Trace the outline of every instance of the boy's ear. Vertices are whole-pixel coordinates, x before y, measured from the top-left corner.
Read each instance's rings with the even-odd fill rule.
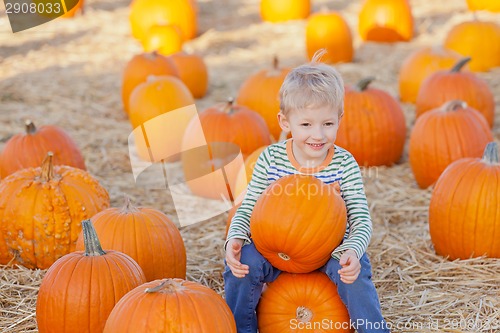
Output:
[[[280,111],[277,116],[280,127],[284,132],[290,132],[290,126],[288,121],[285,115]]]

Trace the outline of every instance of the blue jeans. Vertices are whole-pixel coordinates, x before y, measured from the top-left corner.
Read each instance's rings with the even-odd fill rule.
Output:
[[[238,333],[256,333],[258,325],[255,311],[261,295],[264,283],[272,282],[278,277],[281,271],[273,266],[258,252],[253,243],[242,246],[240,262],[249,266],[249,274],[242,278],[235,278],[227,265],[223,274],[225,287],[226,302],[232,311],[236,321]],[[359,276],[353,284],[341,283],[338,271],[341,267],[336,259],[332,258],[319,270],[327,274],[330,279],[337,285],[338,292],[350,315],[352,327],[356,328],[359,333],[389,332],[388,327],[382,316],[378,296],[372,280],[371,265],[366,254],[360,258],[361,271]]]

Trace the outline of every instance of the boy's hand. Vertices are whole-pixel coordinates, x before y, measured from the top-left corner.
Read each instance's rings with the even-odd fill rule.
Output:
[[[241,253],[241,249],[245,240],[234,238],[228,241],[226,248],[226,263],[235,277],[240,278],[244,277],[245,275],[249,273],[249,269],[248,265],[244,265],[240,263]]]
[[[338,272],[340,276],[341,281],[347,284],[351,284],[356,280],[359,275],[361,268],[360,262],[356,255],[356,253],[352,250],[346,250],[342,255],[338,263],[343,267]]]

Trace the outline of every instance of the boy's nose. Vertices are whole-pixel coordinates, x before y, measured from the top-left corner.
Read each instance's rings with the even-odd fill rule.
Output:
[[[322,139],[324,136],[323,130],[320,126],[319,128],[315,128],[315,129],[312,134],[312,138],[315,139]]]

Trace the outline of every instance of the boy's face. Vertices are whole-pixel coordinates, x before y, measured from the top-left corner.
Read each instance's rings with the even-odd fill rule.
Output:
[[[295,159],[304,167],[314,167],[321,164],[327,156],[328,151],[334,144],[339,126],[340,119],[338,110],[333,109],[331,106],[323,106],[319,107],[309,108],[298,110],[290,110],[286,116],[280,112],[278,115],[279,124],[283,131],[291,132],[293,139],[293,151]]]

